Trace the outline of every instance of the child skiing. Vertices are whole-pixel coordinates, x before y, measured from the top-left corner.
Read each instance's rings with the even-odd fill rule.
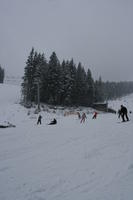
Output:
[[[92,118],[92,119],[96,119],[97,118],[97,114],[99,113],[95,112],[94,113],[94,114]]]
[[[80,123],[84,122],[82,123],[84,123],[86,118],[87,118],[85,113],[83,113],[81,117],[81,119]]]

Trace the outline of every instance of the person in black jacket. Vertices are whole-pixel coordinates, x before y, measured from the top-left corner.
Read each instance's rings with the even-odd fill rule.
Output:
[[[57,120],[55,118],[47,125],[53,125],[57,124]]]
[[[42,123],[41,122],[42,117],[43,116],[39,115],[37,123],[37,125]]]
[[[128,112],[126,107],[122,105],[121,104],[120,115],[122,117],[122,121],[125,122],[125,117],[128,122],[129,120],[127,113],[128,113]]]

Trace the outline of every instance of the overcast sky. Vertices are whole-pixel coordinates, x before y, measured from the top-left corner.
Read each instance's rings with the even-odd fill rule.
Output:
[[[133,0],[0,0],[0,64],[5,70],[7,75],[18,75],[23,76],[25,63],[32,47],[39,52],[44,53],[46,58],[48,59],[52,52],[55,51],[60,61],[73,58],[76,64],[81,61],[85,69],[90,69],[94,78],[97,79],[100,75],[103,80],[118,81],[133,80]]]

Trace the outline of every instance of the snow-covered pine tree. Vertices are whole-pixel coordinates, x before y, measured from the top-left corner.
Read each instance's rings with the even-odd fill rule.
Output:
[[[64,59],[61,65],[61,90],[60,101],[62,105],[70,105],[70,100],[71,102],[70,98],[70,94],[69,90],[71,78],[69,67],[69,61],[66,61]]]
[[[41,86],[41,77],[42,73],[40,72],[44,71],[42,69],[44,65],[45,62],[44,55],[38,54],[35,50],[34,52],[34,48],[33,47],[28,58],[26,62],[26,66],[24,70],[24,74],[22,86],[22,90],[23,98],[26,104],[28,103],[28,104],[33,102],[37,102],[37,84],[39,83]]]
[[[72,58],[70,61],[66,61],[65,67],[64,70],[65,74],[64,72],[64,90],[65,88],[64,103],[66,105],[74,105],[74,94],[76,86],[76,67]]]
[[[34,74],[33,83],[35,87],[34,90],[35,100],[37,103],[38,99],[37,101],[38,97],[38,86],[39,88],[39,93],[40,93],[39,97],[42,102],[44,101],[44,97],[43,99],[44,95],[43,92],[45,91],[44,87],[47,88],[45,87],[46,83],[45,85],[46,80],[46,76],[47,62],[45,58],[44,54],[38,53],[40,54],[36,53],[38,54],[35,54],[34,61],[34,67],[35,71]]]
[[[94,89],[95,92],[94,97],[94,101],[97,102],[102,102],[106,99],[105,98],[103,87],[103,84],[101,76],[100,75],[99,80],[96,80],[94,86],[95,86]]]
[[[86,78],[87,90],[86,98],[87,102],[86,100],[86,105],[92,106],[91,105],[93,104],[94,100],[94,81],[92,77],[92,75],[90,69],[88,69]]]
[[[48,99],[47,90],[47,84],[48,86],[47,82],[48,68],[48,64],[46,59],[43,53],[41,56],[40,54],[40,61],[38,66],[37,67],[37,78],[38,76],[37,80],[39,81],[40,89],[40,100],[43,102],[47,103]]]
[[[33,100],[33,96],[32,92],[33,88],[33,76],[34,76],[33,72],[33,68],[34,54],[34,48],[32,48],[32,49],[29,56],[28,57],[27,62],[26,60],[26,65],[24,70],[24,74],[22,86],[22,93],[25,106],[27,104],[31,104],[31,103]]]
[[[86,89],[87,91],[86,82],[86,73],[84,69],[81,64],[82,63],[79,63],[77,68],[76,75],[76,82],[75,97],[75,101],[76,105],[85,105],[86,97]]]
[[[59,98],[58,96],[60,92],[60,63],[55,52],[54,51],[50,57],[50,59],[48,65],[47,81],[47,85],[48,99],[48,103],[53,104],[58,104],[58,98]]]

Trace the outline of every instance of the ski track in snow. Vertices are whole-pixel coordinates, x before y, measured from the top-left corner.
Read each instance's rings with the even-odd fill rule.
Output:
[[[1,97],[0,95],[0,123],[8,121],[16,125],[16,128],[12,128],[0,129],[0,200],[74,200],[72,199],[81,200],[132,200],[133,196],[132,185],[133,187],[133,147],[132,143],[133,139],[133,114],[129,114],[130,120],[128,123],[117,123],[119,120],[117,115],[111,114],[99,113],[97,120],[92,120],[92,114],[88,114],[86,122],[82,125],[76,116],[65,117],[60,114],[53,113],[41,112],[42,116],[42,125],[36,125],[37,117],[35,114],[27,115],[28,110],[19,105],[20,93],[20,88],[17,86],[6,85],[4,84],[0,86]],[[125,104],[131,111],[133,106],[133,95],[114,101],[109,102],[109,105],[117,110],[121,104]],[[48,126],[47,123],[55,116],[59,122],[54,126]]]

